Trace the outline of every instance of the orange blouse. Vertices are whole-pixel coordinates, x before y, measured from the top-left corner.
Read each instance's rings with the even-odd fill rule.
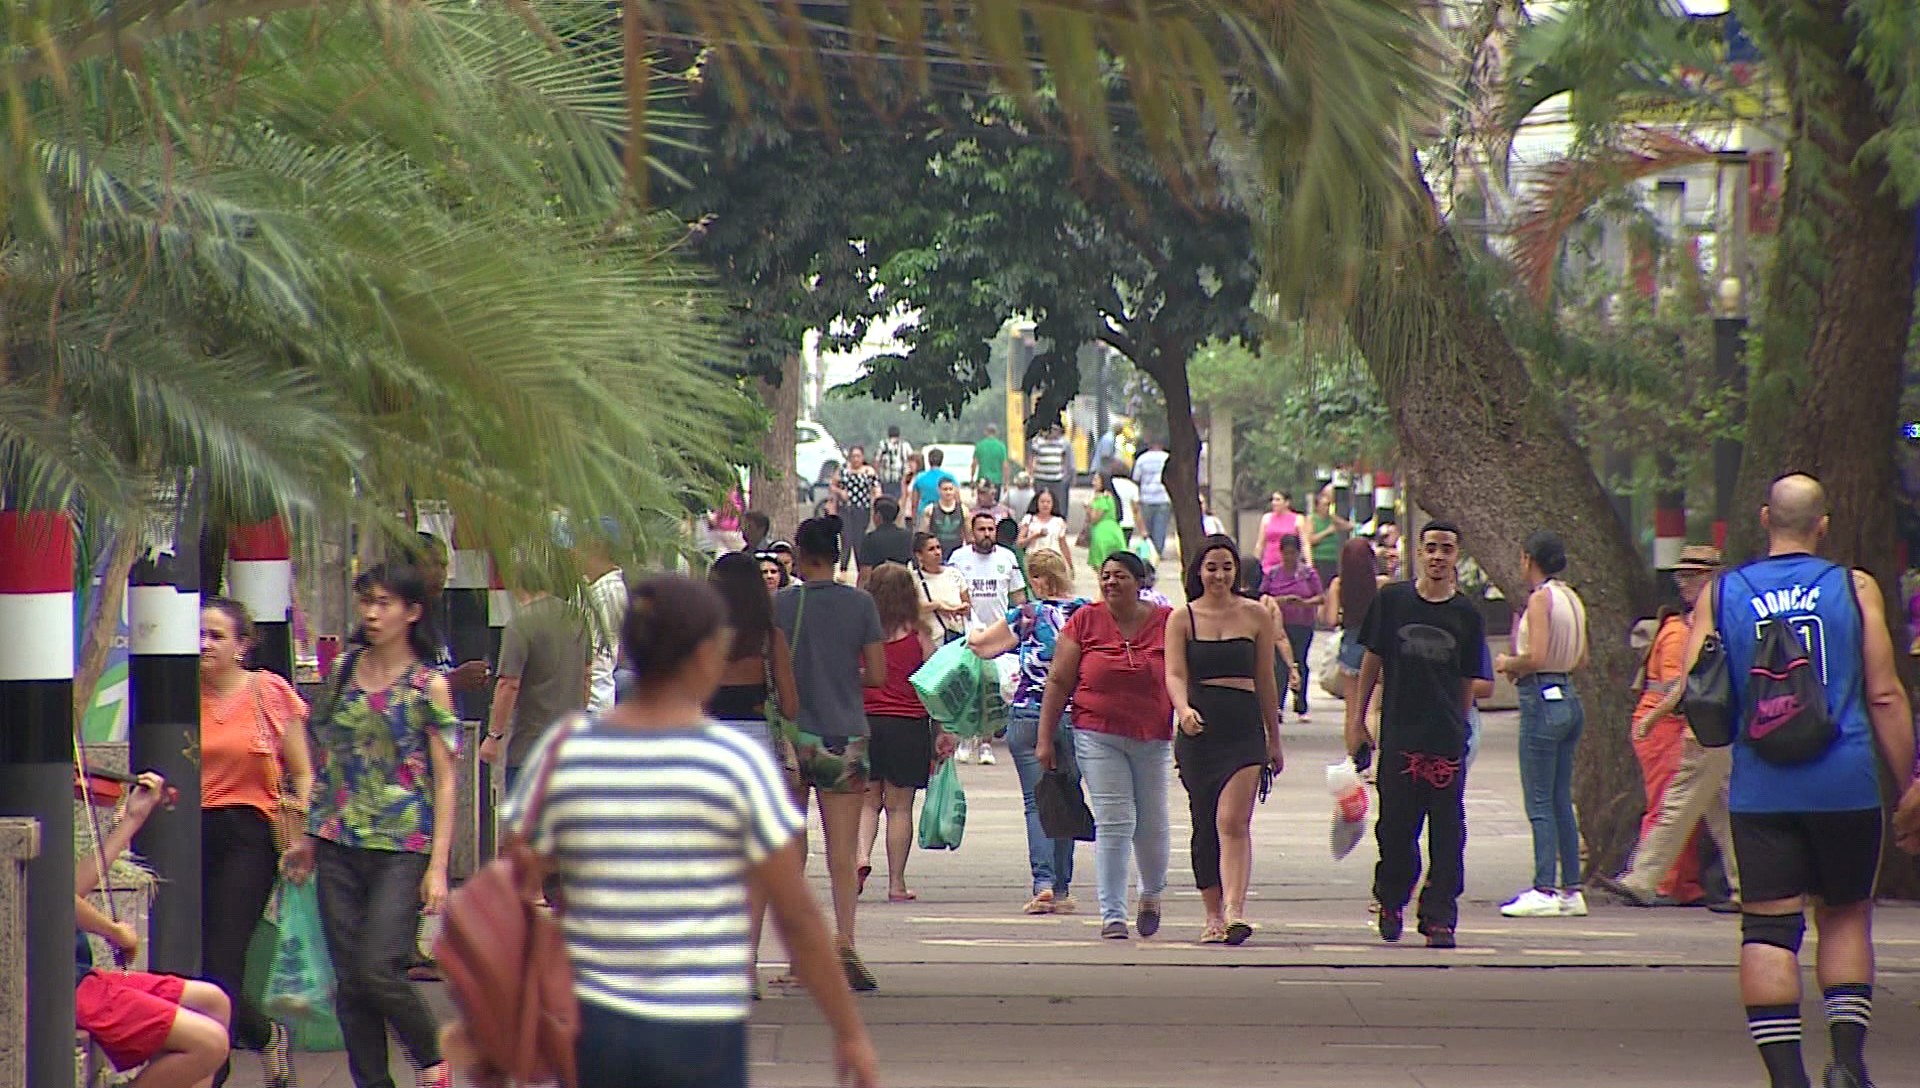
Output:
[[[1646,687],[1642,692],[1634,714],[1636,720],[1644,715],[1685,682],[1686,672],[1686,650],[1690,629],[1686,620],[1678,616],[1667,616],[1656,634],[1646,662]],[[1670,716],[1662,722],[1678,724],[1676,716]]]
[[[253,806],[271,817],[277,810],[280,791],[275,771],[282,766],[279,754],[288,725],[304,726],[309,711],[304,701],[284,678],[267,670],[250,671],[248,682],[224,698],[203,688],[201,700],[201,807]]]

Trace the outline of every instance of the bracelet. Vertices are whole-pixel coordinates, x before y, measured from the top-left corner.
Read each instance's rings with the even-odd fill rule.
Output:
[[[485,735],[485,739],[492,740],[499,740],[504,739],[505,735],[504,733],[496,732],[489,732]]]

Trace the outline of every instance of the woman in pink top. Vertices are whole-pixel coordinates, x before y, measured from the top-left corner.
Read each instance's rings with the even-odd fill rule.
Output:
[[[1169,609],[1139,598],[1147,567],[1137,555],[1122,550],[1107,557],[1100,569],[1101,602],[1078,609],[1058,635],[1041,710],[1035,756],[1046,769],[1055,767],[1054,732],[1066,706],[1072,704],[1074,756],[1087,783],[1096,826],[1097,883],[1103,938],[1127,940],[1126,899],[1130,857],[1141,875],[1136,924],[1142,938],[1158,931],[1169,860],[1168,784],[1172,750],[1172,702],[1166,686],[1165,644]]]
[[[1282,561],[1281,542],[1287,536],[1304,537],[1301,516],[1291,506],[1289,493],[1282,490],[1272,492],[1270,511],[1263,516],[1260,528],[1262,544],[1262,573],[1279,565]]]

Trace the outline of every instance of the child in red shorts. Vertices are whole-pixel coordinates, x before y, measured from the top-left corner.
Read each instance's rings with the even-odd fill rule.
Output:
[[[131,926],[111,920],[84,898],[99,884],[101,864],[111,865],[159,802],[164,782],[157,774],[143,774],[128,796],[125,813],[103,843],[102,858],[85,857],[76,862],[76,1023],[104,1052],[117,1071],[146,1066],[131,1083],[138,1088],[189,1088],[207,1084],[228,1059],[230,1003],[223,991],[213,983],[151,973],[96,970],[86,934],[96,933],[130,956],[138,949],[138,937]]]

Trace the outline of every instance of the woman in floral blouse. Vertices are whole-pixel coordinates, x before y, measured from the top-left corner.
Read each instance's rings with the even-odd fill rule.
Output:
[[[387,1032],[391,1026],[417,1070],[419,1088],[450,1088],[450,1073],[439,1051],[436,1020],[405,972],[415,946],[418,913],[437,913],[446,898],[455,809],[455,753],[460,733],[445,676],[428,666],[436,641],[424,613],[427,591],[418,570],[406,565],[380,565],[355,581],[361,620],[354,650],[342,659],[312,720],[315,748],[324,760],[316,770],[308,838],[288,853],[285,864],[289,879],[303,880],[316,870],[323,927],[338,980],[337,1011],[355,1088],[389,1088]]]

